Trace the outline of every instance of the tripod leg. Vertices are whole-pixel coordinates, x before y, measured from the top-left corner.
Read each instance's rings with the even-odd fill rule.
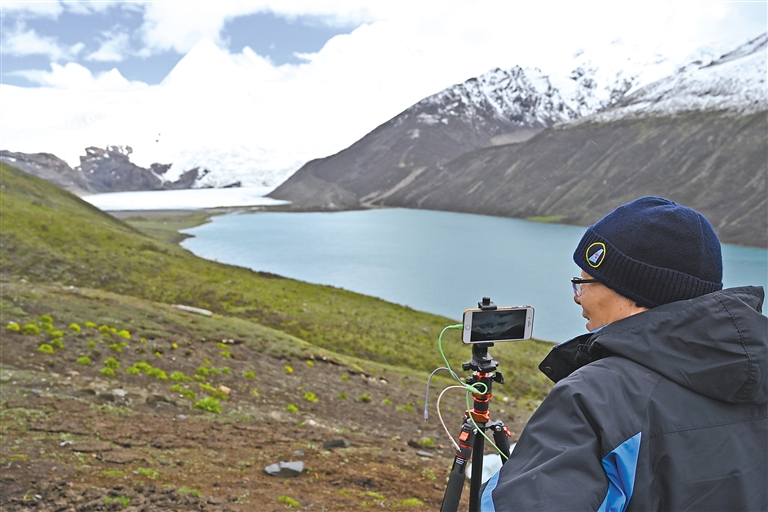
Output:
[[[507,457],[509,456],[511,447],[509,439],[510,433],[503,423],[498,422],[492,426],[494,442],[496,445]],[[507,458],[503,457],[501,458],[502,466],[507,460]]]
[[[472,457],[472,467],[470,485],[470,491],[469,512],[479,512],[480,508],[480,491],[482,483],[482,476],[484,457],[484,445],[485,437],[478,432],[475,436]]]
[[[459,449],[456,453],[441,507],[440,512],[457,512],[465,481],[465,474],[467,462],[472,454],[472,449],[475,439],[474,427],[468,419],[465,419],[458,439]]]

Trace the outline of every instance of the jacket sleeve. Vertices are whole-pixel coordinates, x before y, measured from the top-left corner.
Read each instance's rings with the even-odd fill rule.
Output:
[[[510,458],[486,486],[481,497],[481,511],[486,512],[552,510],[595,511],[625,511],[631,497],[641,438],[641,424],[621,400],[626,395],[615,371],[608,365],[598,362],[584,367],[556,385],[529,421]]]

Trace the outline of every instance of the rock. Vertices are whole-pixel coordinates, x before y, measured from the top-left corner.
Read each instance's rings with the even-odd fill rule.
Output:
[[[337,439],[335,440],[330,440],[323,443],[323,448],[326,449],[336,448],[340,447],[343,448],[347,448],[351,446],[351,444],[348,440],[344,439]]]
[[[301,461],[293,461],[287,462],[281,461],[277,463],[270,465],[265,468],[265,472],[270,476],[287,477],[295,477],[300,475],[304,467],[304,463]]]
[[[306,456],[305,452],[302,450],[295,450],[292,455],[294,458],[301,459],[305,458]]]
[[[426,457],[430,458],[434,456],[434,454],[430,452],[422,450],[419,450],[415,453],[419,456],[422,457]]]
[[[130,451],[126,450],[115,450],[108,452],[104,453],[101,457],[101,461],[119,464],[123,464],[128,463],[140,458],[140,455],[135,452]]]
[[[72,450],[76,452],[92,453],[95,452],[106,452],[111,451],[115,449],[114,445],[110,443],[100,442],[86,442],[84,443],[78,443],[72,445]]]

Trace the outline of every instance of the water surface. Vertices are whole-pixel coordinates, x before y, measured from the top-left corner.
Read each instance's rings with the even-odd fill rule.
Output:
[[[195,236],[184,241],[182,245],[201,257],[314,283],[332,285],[444,316],[459,321],[464,309],[475,307],[482,296],[489,296],[498,305],[530,305],[535,308],[534,337],[551,341],[562,341],[584,332],[585,321],[573,299],[569,280],[581,271],[572,261],[572,253],[584,232],[584,228],[478,215],[406,209],[383,209],[332,213],[262,213],[216,216],[212,222],[184,231]],[[727,287],[750,284],[768,287],[768,250],[724,245],[724,282]]]

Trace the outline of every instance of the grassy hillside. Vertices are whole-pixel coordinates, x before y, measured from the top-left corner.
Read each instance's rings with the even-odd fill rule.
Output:
[[[441,329],[454,321],[335,288],[309,284],[200,259],[180,247],[151,236],[95,208],[62,189],[6,165],[1,165],[0,216],[0,277],[99,289],[166,304],[182,304],[210,309],[218,314],[245,319],[285,333],[318,347],[342,354],[389,365],[403,366],[422,371],[443,365],[436,348],[436,339]],[[500,360],[507,380],[505,393],[541,398],[550,387],[535,367],[550,345],[531,341],[517,344],[504,344],[494,348],[493,356]],[[454,331],[446,337],[446,353],[456,365],[469,358],[470,350],[460,343]]]

